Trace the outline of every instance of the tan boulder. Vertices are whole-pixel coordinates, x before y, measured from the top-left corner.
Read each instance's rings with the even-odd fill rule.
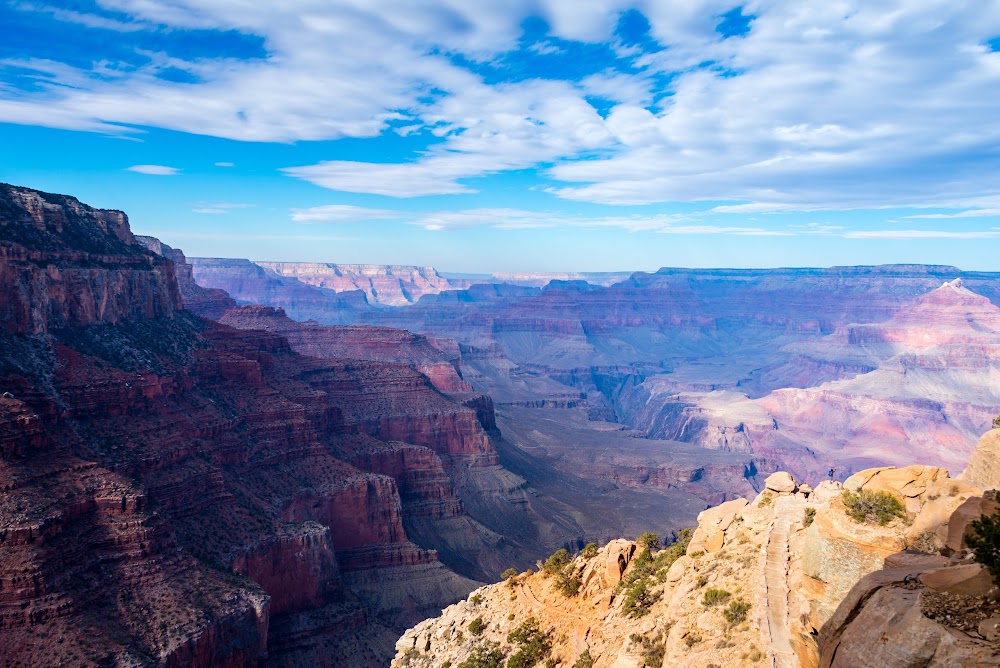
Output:
[[[798,492],[808,497],[813,491],[812,487],[806,483],[803,483],[798,486]]]
[[[919,575],[920,582],[931,589],[957,595],[978,596],[985,595],[993,586],[992,578],[987,570],[980,564],[965,564],[932,570]]]
[[[765,488],[780,493],[793,493],[797,487],[796,481],[790,473],[781,471],[772,474],[765,479]]]
[[[630,541],[622,539],[617,539],[609,543],[605,548],[604,563],[602,574],[604,587],[614,586],[620,581],[636,550],[636,544]]]
[[[966,499],[952,514],[948,522],[946,548],[952,553],[961,552],[966,546],[965,537],[969,529],[969,524],[975,519],[985,514],[991,514],[1000,509],[1000,504],[995,499],[995,495],[989,495],[993,498],[973,496]]]
[[[842,494],[844,487],[839,481],[825,480],[817,485],[810,496],[810,501],[818,503],[825,503]]]
[[[970,458],[968,466],[961,476],[964,481],[981,489],[1000,489],[1000,429],[993,429],[982,436]]]
[[[733,522],[737,515],[748,503],[747,499],[739,498],[701,512],[698,516],[698,526],[694,532],[687,551],[688,556],[697,552],[716,552],[723,546],[725,532]]]
[[[929,487],[939,480],[949,478],[949,472],[943,468],[931,466],[914,465],[901,468],[890,467],[865,470],[848,478],[844,483],[844,487],[852,491],[858,491],[864,489],[871,491],[882,491],[895,494],[905,499],[920,497],[926,493]]]

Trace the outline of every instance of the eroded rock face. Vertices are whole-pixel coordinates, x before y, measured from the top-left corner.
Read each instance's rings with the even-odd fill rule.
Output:
[[[970,458],[968,467],[963,473],[962,478],[971,485],[984,489],[1000,489],[1000,429],[993,429],[982,436]]]
[[[443,291],[468,287],[471,281],[448,279],[442,276],[432,267],[319,263],[257,262],[256,264],[279,275],[296,279],[306,284],[339,292],[362,291],[370,303],[397,306],[411,304],[426,294],[437,294]]]
[[[960,566],[940,568],[927,571],[918,565],[878,571],[866,576],[851,590],[820,634],[821,668],[900,668],[913,666],[986,668],[1000,665],[1000,646],[991,638],[971,629],[964,631],[928,617],[927,609],[933,609],[932,592],[935,587],[927,587],[926,583],[954,585],[957,580],[964,580],[961,570],[976,567]],[[981,588],[976,588],[975,593],[982,594]],[[915,585],[917,581],[926,586]]]
[[[495,463],[495,456],[476,410],[443,395],[412,364],[304,357],[273,332],[232,329],[180,310],[182,297],[211,315],[232,301],[173,276],[184,255],[147,239],[155,255],[133,240],[123,213],[95,211],[72,199],[5,187],[0,194],[0,294],[7,295],[0,361],[0,645],[12,665],[73,665],[86,662],[175,666],[324,665],[383,666],[398,630],[465,594],[475,583],[444,568],[435,551],[412,544],[403,523],[408,516],[455,520],[462,513],[441,458],[452,468]],[[426,445],[382,441],[368,434],[386,434]],[[442,351],[423,343],[436,362]]]
[[[131,318],[169,318],[183,306],[170,262],[142,248],[132,235],[124,212],[88,208],[74,198],[0,184],[0,284],[4,288],[0,296],[0,329],[17,334],[41,334],[57,328],[116,323]]]

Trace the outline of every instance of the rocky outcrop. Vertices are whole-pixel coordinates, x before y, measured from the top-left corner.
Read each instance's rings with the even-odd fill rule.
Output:
[[[350,324],[357,316],[357,312],[365,310],[368,306],[365,294],[359,291],[338,293],[332,290],[312,286],[292,278],[279,275],[248,260],[217,258],[188,258],[196,283],[202,287],[223,290],[242,304],[264,304],[282,308],[293,319],[302,321],[314,320],[326,325]]]
[[[470,281],[459,279],[448,279],[442,276],[432,267],[418,267],[414,266],[285,262],[257,262],[256,264],[281,276],[293,278],[306,284],[338,292],[360,291],[364,293],[369,303],[396,306],[411,304],[426,294],[437,294],[443,291],[468,287]]]
[[[986,489],[1000,489],[1000,429],[993,429],[982,436],[970,458],[968,466],[962,475],[962,479],[971,485]]]
[[[87,207],[74,198],[0,184],[0,294],[0,326],[5,331],[18,334],[41,334],[54,329],[99,324],[112,324],[132,318],[170,317],[183,306],[170,262],[145,250],[131,234],[125,214],[119,211],[99,210]]]
[[[153,253],[170,260],[174,263],[174,270],[183,302],[184,308],[200,316],[218,321],[226,311],[237,306],[236,302],[225,290],[206,288],[199,286],[194,279],[191,265],[187,263],[186,257],[182,251],[171,247],[154,237],[136,235],[135,239]]]
[[[529,572],[481,589],[466,600],[446,609],[441,617],[418,624],[399,638],[394,666],[456,665],[496,643],[495,650],[510,657],[522,648],[512,631],[532,623],[550,647],[549,659],[571,666],[587,651],[595,667],[686,666],[753,666],[762,664],[791,667],[880,665],[873,657],[882,657],[886,665],[990,665],[997,644],[984,651],[983,637],[959,642],[935,620],[937,602],[913,609],[914,582],[927,591],[966,595],[981,590],[986,582],[979,566],[953,565],[941,554],[955,507],[977,498],[975,491],[936,467],[868,469],[846,482],[852,490],[886,491],[903,501],[905,516],[883,525],[859,522],[846,515],[841,484],[826,480],[812,487],[781,472],[770,477],[771,484],[751,501],[739,498],[703,512],[687,545],[642,555],[645,546],[617,539],[596,552],[578,554],[560,577]],[[883,588],[890,580],[906,587],[888,590],[884,608],[871,597],[873,582]],[[864,649],[841,650],[846,643],[883,643],[861,660]],[[559,586],[567,578],[579,578],[579,593],[567,595]],[[914,658],[938,656],[942,663],[918,663]],[[912,579],[897,575],[900,564],[905,564]],[[902,620],[916,637],[896,626]],[[991,608],[975,624],[987,622]]]

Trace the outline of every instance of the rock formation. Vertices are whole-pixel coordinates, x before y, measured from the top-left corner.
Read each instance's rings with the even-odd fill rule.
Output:
[[[327,263],[256,262],[258,266],[282,276],[296,279],[306,284],[338,292],[359,291],[364,293],[369,303],[396,306],[411,304],[426,294],[437,294],[443,291],[468,287],[470,281],[443,278],[433,267],[386,265],[335,264]]]
[[[969,484],[985,489],[1000,489],[1000,429],[993,429],[982,436],[970,458],[968,466],[961,476]]]
[[[226,296],[191,283],[181,253],[148,239],[141,244],[131,235],[125,214],[92,209],[71,198],[3,185],[0,189],[0,291],[5,317],[0,326],[0,640],[6,665],[252,666],[257,665],[383,665],[397,632],[468,592],[476,583],[445,568],[434,549],[413,544],[404,524],[425,517],[420,539],[447,545],[456,522],[471,526],[449,476],[456,471],[499,468],[484,422],[492,427],[488,404],[469,407],[440,393],[412,364],[354,359],[320,359],[297,354],[285,339],[269,331],[233,329],[182,310],[185,303],[210,315],[235,306]],[[398,349],[425,350],[429,362],[453,367],[429,341],[385,333]],[[481,536],[472,530],[465,539],[474,546]]]
[[[398,639],[393,667],[459,665],[468,658],[492,652],[509,657],[535,650],[560,665],[572,665],[588,656],[595,667],[688,666],[924,666],[1000,666],[1000,650],[991,621],[998,608],[994,600],[980,597],[992,586],[981,567],[969,563],[964,552],[942,557],[958,508],[983,501],[979,491],[949,477],[947,472],[934,466],[866,469],[843,484],[826,480],[811,487],[782,472],[769,477],[768,487],[751,501],[738,499],[703,512],[688,542],[646,554],[647,543],[615,540],[598,550],[583,551],[563,566],[551,559],[538,573],[527,572],[478,590],[437,617],[415,626]],[[886,493],[899,500],[901,515],[882,525],[847,516],[844,490]],[[947,619],[949,603],[941,595],[977,597],[976,612],[964,616],[961,624]]]

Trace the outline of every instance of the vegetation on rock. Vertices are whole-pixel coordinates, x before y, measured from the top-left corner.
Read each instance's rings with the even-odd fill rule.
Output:
[[[507,641],[518,648],[507,661],[507,668],[530,668],[550,655],[552,648],[552,642],[548,633],[543,633],[540,629],[537,621],[534,617],[530,617],[517,628],[508,635]]]
[[[966,535],[966,543],[974,552],[974,557],[977,562],[985,566],[992,576],[995,583],[1000,584],[1000,509],[991,515],[984,515],[974,520],[970,524],[971,531]]]
[[[505,653],[500,649],[500,643],[493,641],[486,641],[474,648],[470,656],[466,660],[459,664],[457,668],[502,668],[505,657]]]
[[[844,491],[842,497],[847,514],[858,523],[864,523],[885,525],[897,517],[901,518],[905,516],[903,504],[895,495],[882,491],[871,491],[863,489],[859,492]]]

